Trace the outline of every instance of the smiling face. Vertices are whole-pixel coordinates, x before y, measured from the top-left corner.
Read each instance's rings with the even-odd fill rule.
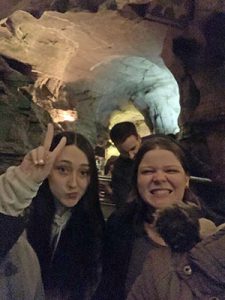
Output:
[[[178,158],[174,154],[173,152],[166,150],[157,148],[146,152],[141,161],[138,168],[137,181],[138,191],[144,202],[145,202],[151,205],[155,208],[160,208],[167,207],[175,203],[177,203],[183,200],[185,189],[189,183],[189,176],[185,172]]]
[[[51,191],[57,200],[65,207],[71,208],[76,205],[85,193],[88,187],[90,180],[90,169],[88,160],[84,152],[74,145],[68,145],[61,151],[56,160],[49,176],[48,175],[49,186]]]

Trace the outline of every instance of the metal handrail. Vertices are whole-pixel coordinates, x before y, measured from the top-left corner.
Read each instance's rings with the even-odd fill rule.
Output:
[[[190,175],[190,180],[194,182],[210,183],[212,183],[212,180],[208,178],[203,177],[191,176]],[[111,180],[111,176],[103,175],[98,175],[99,180],[102,181],[110,182]]]
[[[208,178],[202,177],[190,176],[190,180],[194,182],[208,183],[212,183],[212,180]]]
[[[111,180],[111,176],[103,175],[98,175],[99,180],[102,181],[110,182]]]

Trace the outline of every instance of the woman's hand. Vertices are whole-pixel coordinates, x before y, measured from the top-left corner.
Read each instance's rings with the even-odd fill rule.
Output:
[[[24,158],[20,166],[21,170],[35,182],[37,183],[41,183],[49,174],[51,170],[55,160],[57,156],[62,150],[66,144],[66,137],[63,137],[59,143],[53,151],[49,151],[52,141],[54,133],[54,129],[52,124],[48,124],[48,127],[43,146],[39,146],[38,148],[34,149],[27,154]]]

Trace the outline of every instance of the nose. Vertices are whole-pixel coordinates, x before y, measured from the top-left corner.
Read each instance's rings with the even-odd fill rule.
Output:
[[[72,188],[76,187],[77,185],[77,176],[76,172],[71,172],[70,176],[68,178],[68,182],[67,182],[69,187]]]
[[[154,182],[159,182],[166,181],[166,176],[165,172],[164,172],[160,170],[159,170],[155,172],[154,173],[152,179]]]

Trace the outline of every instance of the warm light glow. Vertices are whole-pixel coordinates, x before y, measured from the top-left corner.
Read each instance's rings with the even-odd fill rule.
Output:
[[[62,116],[64,119],[64,121],[74,121],[75,120],[74,116],[67,112],[63,112]]]
[[[140,136],[143,137],[149,135],[150,135],[150,130],[146,124],[144,118],[144,117],[131,102],[128,102],[128,103],[120,108],[120,110],[114,110],[112,114],[111,113],[109,129],[111,129],[115,124],[126,121],[130,121],[130,122],[134,123]]]
[[[77,118],[77,111],[71,110],[52,109],[50,113],[55,123],[60,123],[65,121],[70,122],[74,122]]]
[[[116,147],[112,146],[111,146],[106,149],[105,158],[107,160],[112,156],[119,156],[120,154]]]

